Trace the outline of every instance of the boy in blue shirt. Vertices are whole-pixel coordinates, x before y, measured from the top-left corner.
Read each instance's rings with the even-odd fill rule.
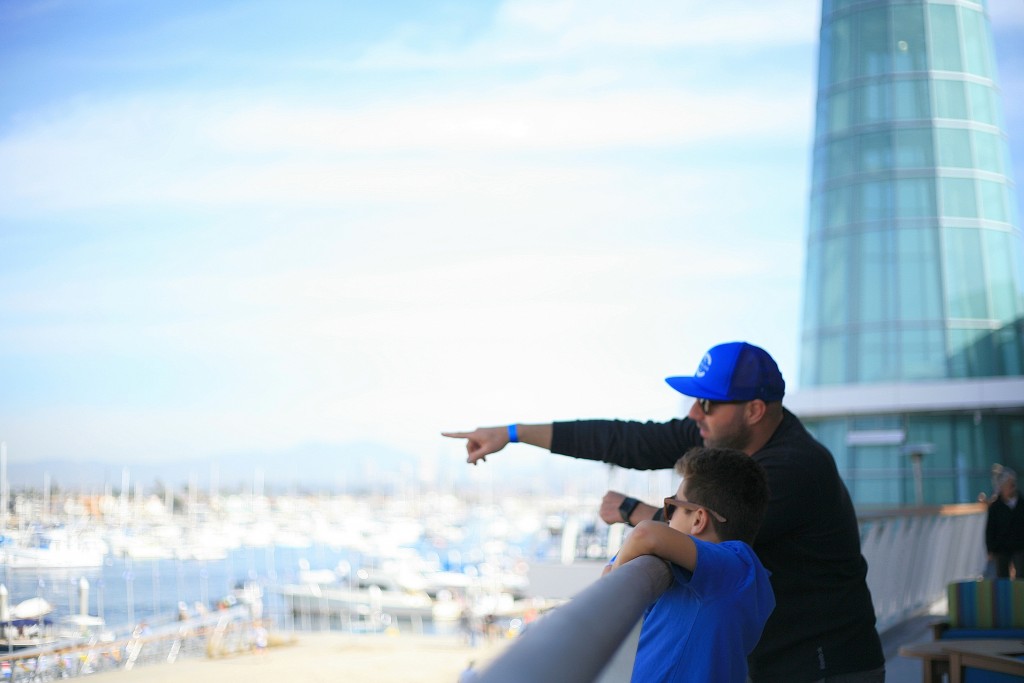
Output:
[[[689,451],[676,463],[676,470],[683,478],[675,497],[665,498],[664,519],[669,523],[647,520],[640,523],[626,539],[611,566],[612,570],[641,555],[656,555],[669,563],[674,583],[645,613],[632,675],[633,683],[703,681],[746,683],[747,677],[747,657],[759,640],[764,625],[776,605],[768,574],[750,547],[761,524],[768,501],[768,486],[763,468],[745,453],[735,450],[698,447]]]

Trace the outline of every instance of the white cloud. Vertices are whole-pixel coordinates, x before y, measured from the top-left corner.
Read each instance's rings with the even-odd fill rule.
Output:
[[[154,98],[83,104],[19,128],[0,142],[0,196],[6,211],[167,202],[226,204],[242,201],[327,202],[452,198],[472,195],[496,198],[570,184],[595,175],[616,176],[615,166],[573,163],[573,156],[529,161],[521,155],[531,152],[560,153],[645,149],[650,151],[697,144],[730,146],[744,140],[803,138],[811,109],[808,95],[741,93],[718,97],[681,92],[626,92],[602,97],[550,99],[453,98],[366,108],[360,111],[273,102],[252,106],[199,99]]]
[[[667,47],[688,47],[698,45],[714,45],[726,50],[747,50],[792,43],[809,43],[815,40],[817,3],[810,0],[790,0],[768,3],[754,1],[722,3],[683,3],[664,0],[642,3],[621,3],[610,1],[565,0],[553,3],[542,0],[523,0],[504,3],[500,18],[512,26],[523,26],[541,33],[555,34],[559,45],[576,47],[631,47],[649,50]]]
[[[669,0],[623,3],[610,1],[560,0],[515,0],[502,4],[491,27],[475,41],[460,46],[424,47],[413,43],[404,32],[370,49],[355,65],[367,69],[447,69],[470,70],[487,66],[543,64],[549,67],[574,56],[609,64],[638,54],[647,57],[668,50],[713,48],[705,55],[709,61],[719,54],[744,54],[787,45],[813,45],[817,38],[819,3],[809,0],[785,0],[769,3],[750,0],[729,3],[673,2]],[[706,60],[700,67],[714,69],[714,63]]]

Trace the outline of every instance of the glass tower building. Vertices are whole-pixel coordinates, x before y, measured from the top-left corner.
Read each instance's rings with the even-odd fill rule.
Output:
[[[862,507],[968,502],[991,490],[991,466],[999,462],[1024,472],[1024,300],[1022,248],[988,16],[984,2],[965,0],[823,0],[821,23],[818,88],[801,341],[800,390],[786,402],[832,451],[857,504]]]

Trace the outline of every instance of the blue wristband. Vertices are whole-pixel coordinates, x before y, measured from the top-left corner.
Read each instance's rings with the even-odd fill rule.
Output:
[[[517,424],[509,424],[508,427],[508,437],[510,443],[518,443]]]

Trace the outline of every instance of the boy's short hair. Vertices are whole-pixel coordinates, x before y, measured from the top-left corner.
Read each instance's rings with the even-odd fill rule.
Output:
[[[675,470],[683,477],[684,492],[689,502],[704,506],[717,512],[727,520],[724,524],[710,516],[711,522],[721,541],[738,540],[752,544],[762,523],[769,498],[767,478],[762,466],[743,452],[732,449],[694,447],[676,462]]]

